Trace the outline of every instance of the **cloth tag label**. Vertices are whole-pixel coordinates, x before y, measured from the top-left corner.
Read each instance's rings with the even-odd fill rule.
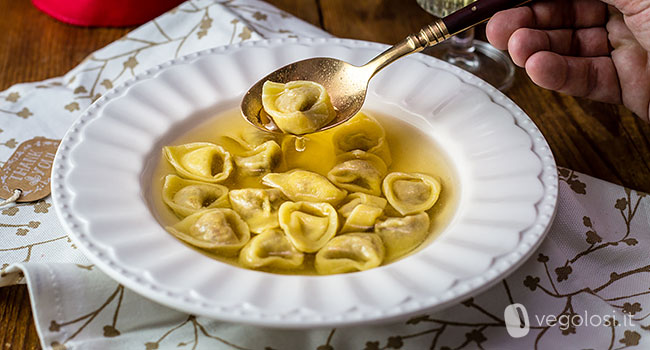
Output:
[[[20,144],[17,149],[3,166],[0,173],[0,198],[5,199],[10,197],[17,188],[23,192],[16,202],[29,202],[38,200],[43,198],[50,194],[51,190],[50,185],[51,171],[54,158],[60,140],[53,140],[42,137],[37,137]]]

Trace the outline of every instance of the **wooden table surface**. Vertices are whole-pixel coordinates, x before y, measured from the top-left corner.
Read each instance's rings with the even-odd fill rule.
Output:
[[[506,94],[528,113],[546,137],[559,165],[638,190],[650,192],[650,126],[638,119],[624,107],[604,104],[562,95],[544,90],[534,85],[521,69],[517,69],[515,84]],[[0,92],[17,83],[42,80],[64,74],[92,52],[123,36],[133,28],[82,28],[62,24],[35,9],[28,0],[0,0]],[[432,17],[419,8],[413,0],[267,0],[272,4],[340,37],[368,40],[386,43],[394,43],[431,21]],[[33,322],[27,289],[22,285],[0,288],[0,349],[39,349],[40,345]]]

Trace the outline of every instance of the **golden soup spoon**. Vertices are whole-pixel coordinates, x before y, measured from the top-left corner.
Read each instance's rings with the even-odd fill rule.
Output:
[[[397,59],[441,42],[462,31],[485,21],[497,12],[524,4],[531,0],[478,0],[463,8],[422,28],[419,32],[409,35],[403,40],[377,56],[364,65],[355,66],[341,60],[325,57],[312,58],[292,63],[280,68],[261,79],[248,90],[241,103],[241,109],[244,117],[257,128],[270,132],[283,133],[273,122],[272,118],[264,111],[262,104],[262,88],[265,81],[284,83],[299,80],[309,80],[320,84],[327,90],[337,116],[320,130],[332,128],[348,120],[360,110],[364,102],[369,81],[379,71]]]

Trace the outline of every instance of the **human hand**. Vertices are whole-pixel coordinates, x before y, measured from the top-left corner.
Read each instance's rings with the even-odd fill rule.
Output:
[[[530,5],[500,12],[493,16],[487,26],[487,37],[491,44],[502,50],[508,50],[515,64],[525,68],[532,81],[541,87],[572,95],[610,103],[622,103],[644,120],[649,122],[650,104],[650,0],[540,0]]]

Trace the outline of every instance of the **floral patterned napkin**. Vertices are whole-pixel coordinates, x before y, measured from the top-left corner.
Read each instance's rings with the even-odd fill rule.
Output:
[[[58,223],[49,198],[34,203],[14,204],[0,208],[0,286],[26,281],[30,292],[37,328],[43,347],[47,349],[295,349],[333,350],[352,349],[534,349],[583,348],[597,349],[650,348],[650,201],[646,195],[564,169],[560,169],[560,191],[557,215],[548,237],[532,258],[510,276],[487,291],[441,312],[420,315],[388,325],[302,331],[280,331],[221,322],[174,311],[139,296],[108,278],[79,253]],[[146,24],[92,55],[66,75],[37,83],[18,84],[0,93],[0,160],[6,161],[20,143],[39,136],[58,140],[83,109],[108,90],[137,73],[175,57],[218,45],[263,38],[330,35],[258,0],[192,0]],[[527,312],[517,314],[528,327],[527,335],[505,326],[513,306]]]

